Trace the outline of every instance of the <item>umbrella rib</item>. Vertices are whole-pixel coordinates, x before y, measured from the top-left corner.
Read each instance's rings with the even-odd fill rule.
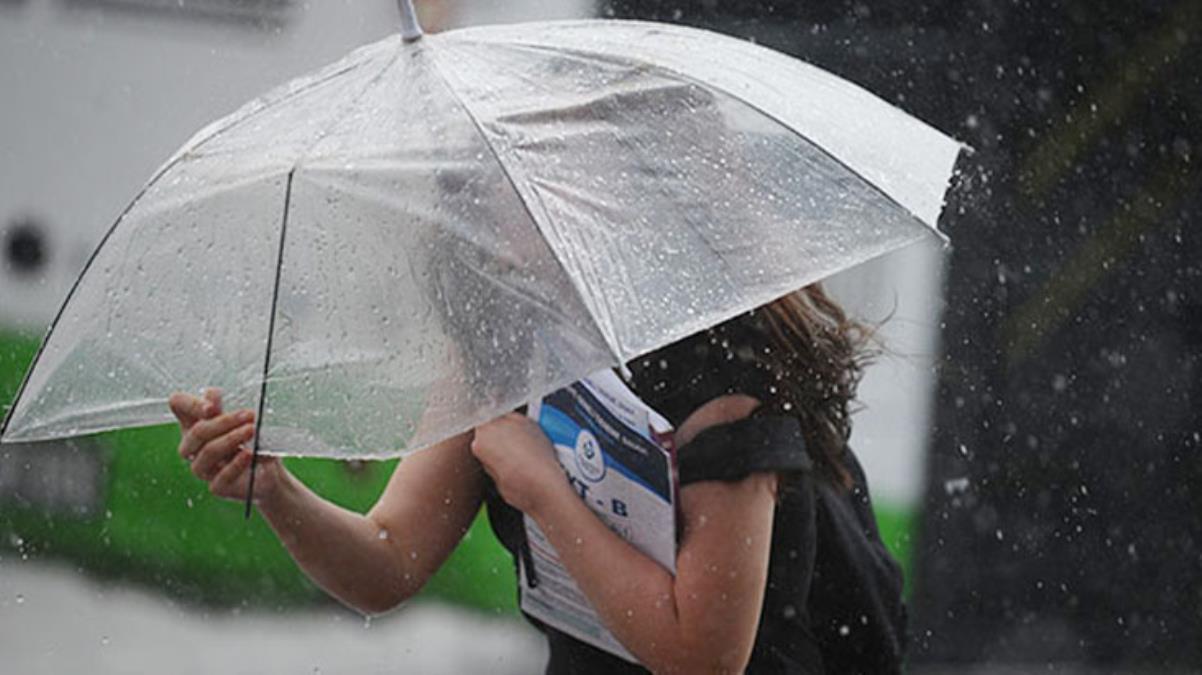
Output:
[[[437,58],[427,54],[432,66],[432,70],[436,73],[451,96],[463,111],[499,167],[505,180],[513,190],[519,202],[541,236],[546,239],[543,229],[526,198],[497,149],[493,146],[479,119],[462,98],[442,70]],[[598,320],[590,303],[576,279],[570,272],[556,247],[548,245],[554,260],[566,277],[595,323],[608,349],[620,368],[625,372],[626,367],[612,329],[612,320],[608,318],[604,323]]]
[[[250,518],[253,502],[253,492],[257,461],[261,447],[261,431],[265,407],[268,381],[282,273],[282,266],[285,250],[287,226],[289,218],[293,181],[305,158],[326,136],[332,128],[336,127],[363,97],[397,61],[402,52],[398,49],[393,56],[363,87],[346,105],[340,113],[333,116],[327,129],[316,135],[312,142],[295,160],[287,175],[271,306],[268,322],[267,336],[257,412],[255,422],[254,442],[243,517]]]
[[[286,234],[289,216],[293,180],[296,169],[294,166],[287,176],[274,283],[270,313],[268,319],[268,328],[264,362],[260,387],[260,393],[255,423],[254,443],[246,496],[244,517],[249,518],[251,514],[255,475],[260,448],[260,433],[265,405],[266,393],[274,333],[275,322],[281,282],[281,270],[285,247]]]

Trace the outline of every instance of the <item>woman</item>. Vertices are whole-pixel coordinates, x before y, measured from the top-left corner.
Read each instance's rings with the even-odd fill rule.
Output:
[[[849,409],[862,364],[865,333],[815,285],[631,363],[634,391],[677,425],[683,521],[675,577],[610,532],[571,491],[554,459],[550,443],[534,423],[513,413],[402,461],[377,505],[363,517],[323,502],[293,479],[278,462],[268,461],[255,489],[260,509],[305,571],[322,587],[351,606],[369,612],[385,611],[415,593],[450,552],[485,499],[495,529],[510,551],[517,551],[522,511],[538,523],[611,632],[648,668],[656,672],[899,673],[904,619],[899,570],[881,544],[873,522],[862,472],[847,447]],[[180,452],[216,493],[236,499],[244,494],[249,452],[238,447],[254,432],[251,415],[219,415],[219,401],[176,395],[171,402],[185,429]],[[552,647],[548,673],[644,672],[636,667],[542,625]]]

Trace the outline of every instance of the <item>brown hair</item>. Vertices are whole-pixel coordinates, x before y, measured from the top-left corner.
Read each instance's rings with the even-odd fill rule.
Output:
[[[865,325],[848,318],[841,306],[830,298],[820,284],[814,284],[762,306],[744,317],[767,334],[769,344],[755,355],[760,367],[771,373],[774,384],[769,395],[761,398],[763,412],[796,417],[800,420],[804,439],[820,472],[837,484],[850,489],[852,479],[843,461],[851,429],[852,404],[865,367],[877,354],[873,331]]]

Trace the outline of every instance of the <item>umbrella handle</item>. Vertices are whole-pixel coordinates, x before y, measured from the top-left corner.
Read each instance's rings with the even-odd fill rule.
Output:
[[[412,0],[398,0],[398,4],[401,16],[401,31],[402,39],[406,42],[413,42],[422,38],[423,32],[417,17]]]
[[[257,437],[252,454],[252,458],[249,470],[248,486],[245,499],[244,512],[244,519],[249,520],[251,516],[253,507],[253,498],[257,460],[259,452]]]

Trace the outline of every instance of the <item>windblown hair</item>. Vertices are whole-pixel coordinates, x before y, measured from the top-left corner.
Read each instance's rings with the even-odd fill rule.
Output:
[[[839,304],[830,298],[820,284],[815,284],[782,297],[736,320],[753,322],[757,334],[766,335],[768,344],[761,347],[755,357],[756,365],[770,372],[775,390],[761,397],[763,412],[797,417],[801,422],[803,436],[820,471],[837,484],[850,488],[851,478],[842,460],[851,431],[853,404],[864,369],[878,353],[872,329],[849,318]]]
[[[876,354],[872,330],[848,317],[842,308],[816,283],[667,346],[631,362],[632,382],[639,396],[678,425],[703,404],[726,394],[746,394],[762,403],[752,415],[788,416],[798,419],[806,446],[820,476],[835,484],[850,488],[852,480],[844,460],[856,392],[864,368]]]

